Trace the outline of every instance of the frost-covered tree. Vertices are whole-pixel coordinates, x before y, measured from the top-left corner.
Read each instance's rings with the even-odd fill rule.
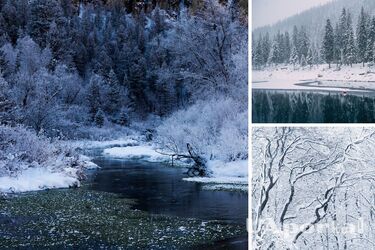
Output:
[[[375,146],[374,131],[361,128],[350,129],[344,128],[339,130],[327,129],[277,128],[255,128],[253,132],[253,204],[253,241],[257,249],[268,249],[272,247],[277,249],[312,248],[319,246],[334,246],[338,248],[347,249],[373,245],[367,240],[372,239],[374,233],[370,225],[374,222],[372,217],[373,196],[372,191],[374,182],[373,169],[367,164],[373,161],[371,153]],[[353,229],[349,231],[337,230],[349,226]],[[358,225],[358,221],[365,224],[354,229]]]
[[[356,50],[354,36],[353,30],[350,28],[348,36],[347,46],[346,49],[346,53],[345,58],[346,56],[346,61],[351,67],[354,62],[355,64],[356,59]]]
[[[89,87],[87,93],[87,99],[89,108],[89,112],[91,116],[91,118],[93,121],[102,104],[101,103],[101,101],[100,84],[103,84],[102,80],[99,76],[95,75],[91,78]]]
[[[298,65],[298,53],[296,48],[294,46],[291,51],[290,62],[294,67],[297,63]]]
[[[366,56],[368,37],[367,26],[368,22],[368,18],[367,13],[365,13],[363,6],[358,20],[357,31],[357,41],[358,53],[359,61],[363,63],[363,67],[366,60]]]
[[[325,62],[329,64],[329,67],[331,67],[331,62],[333,61],[334,57],[334,38],[333,29],[331,24],[330,19],[327,19],[323,41],[323,48],[322,46],[323,52]]]

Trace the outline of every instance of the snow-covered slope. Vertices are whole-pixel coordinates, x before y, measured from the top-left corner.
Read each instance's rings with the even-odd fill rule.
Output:
[[[312,8],[312,9],[302,12],[301,13],[290,17],[273,25],[264,27],[258,28],[253,31],[254,36],[256,37],[260,34],[263,34],[267,32],[272,36],[278,32],[278,30],[283,32],[287,31],[291,32],[294,25],[300,26],[304,26],[310,31],[310,36],[317,40],[312,42],[321,42],[323,32],[326,18],[330,18],[335,23],[338,19],[341,13],[342,8],[348,9],[354,18],[353,23],[356,24],[358,19],[356,19],[359,15],[360,10],[363,6],[368,13],[372,15],[375,14],[375,0],[334,0],[334,1],[324,5]],[[270,6],[270,15],[273,10]]]

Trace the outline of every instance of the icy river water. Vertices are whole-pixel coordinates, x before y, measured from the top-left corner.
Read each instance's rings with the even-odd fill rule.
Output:
[[[26,249],[178,249],[247,249],[248,242],[246,230],[246,220],[248,216],[248,192],[229,190],[231,191],[207,190],[202,183],[183,181],[185,169],[163,165],[166,163],[151,163],[140,159],[134,160],[115,159],[101,156],[102,149],[94,149],[87,153],[100,168],[87,171],[87,178],[83,183],[83,187],[74,189],[58,189],[12,195],[4,200],[0,200],[0,249],[7,248],[13,249],[22,246]]]
[[[136,203],[133,208],[145,211],[152,214],[160,214],[188,218],[195,218],[203,220],[217,220],[229,223],[241,224],[245,226],[248,215],[248,194],[244,192],[204,190],[202,183],[189,182],[183,181],[185,169],[162,166],[161,163],[153,163],[137,160],[129,161],[98,156],[93,161],[102,168],[95,170],[89,178],[91,184],[89,188],[96,191],[104,191],[119,194],[125,198],[135,199]],[[217,242],[213,249],[223,248],[228,249],[247,249],[247,239],[245,237]]]

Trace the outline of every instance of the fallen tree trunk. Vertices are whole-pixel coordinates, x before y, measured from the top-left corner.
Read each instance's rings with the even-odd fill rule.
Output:
[[[185,159],[191,159],[194,163],[192,166],[188,167],[188,171],[185,173],[190,177],[201,176],[199,177],[208,176],[209,174],[206,164],[206,160],[195,152],[192,147],[189,143],[187,143],[187,147],[188,155],[186,154],[168,154],[160,152],[158,153],[165,155],[171,156],[172,160],[172,165],[173,165],[175,158],[176,160]]]
[[[188,173],[189,177],[200,176],[206,176],[208,175],[206,163],[206,160],[195,153],[192,147],[188,142],[187,145],[187,149],[190,156],[193,161],[194,161],[194,165],[192,167],[188,168],[187,175]]]

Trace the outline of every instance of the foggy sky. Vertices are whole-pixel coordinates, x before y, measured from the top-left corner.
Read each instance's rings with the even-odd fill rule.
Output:
[[[312,7],[320,5],[331,1],[333,0],[252,0],[252,12],[253,16],[252,19],[253,24],[252,25],[253,29],[266,25],[272,24],[287,17],[297,14]]]

